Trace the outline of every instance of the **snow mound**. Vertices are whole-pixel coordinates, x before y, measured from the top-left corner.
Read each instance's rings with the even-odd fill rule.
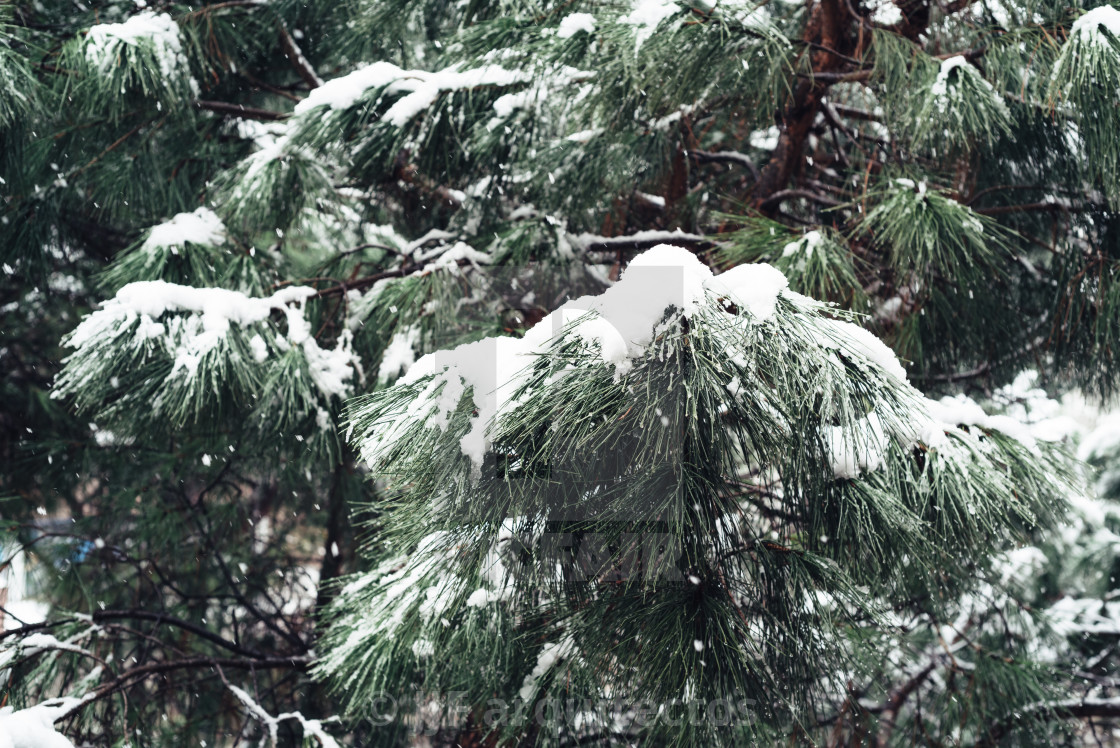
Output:
[[[216,214],[203,206],[190,213],[180,213],[169,220],[150,229],[148,236],[141,248],[149,252],[162,248],[170,248],[174,254],[187,243],[209,246],[215,246],[224,242],[226,237],[226,228]]]
[[[106,70],[118,64],[116,51],[119,44],[137,45],[143,42],[151,44],[158,58],[161,74],[165,77],[177,76],[188,69],[188,62],[182,48],[178,25],[168,13],[141,12],[122,23],[95,25],[88,30],[85,43],[86,59],[92,64]]]
[[[318,107],[341,109],[353,106],[366,91],[372,89],[383,89],[386,94],[405,93],[381,117],[396,127],[402,127],[421,112],[433,104],[441,93],[485,86],[506,86],[528,82],[530,78],[526,72],[507,70],[495,64],[461,71],[457,65],[435,72],[419,70],[405,70],[391,63],[381,61],[362,67],[347,75],[334,79],[315,89],[294,108],[295,115],[302,115]]]

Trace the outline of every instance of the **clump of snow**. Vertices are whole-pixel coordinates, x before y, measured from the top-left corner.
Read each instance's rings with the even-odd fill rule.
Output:
[[[882,26],[892,26],[900,23],[903,19],[901,11],[897,5],[891,0],[873,0],[869,5],[871,20],[875,23]]]
[[[680,11],[680,6],[671,0],[636,0],[630,13],[620,18],[620,23],[636,26],[636,51],[652,35],[661,22]]]
[[[142,281],[126,285],[99,310],[87,316],[65,341],[68,346],[79,349],[118,334],[135,322],[137,341],[162,340],[174,354],[173,374],[182,371],[193,377],[203,357],[223,341],[232,325],[245,326],[265,321],[274,310],[284,311],[288,325],[287,338],[277,342],[302,347],[313,380],[325,396],[347,396],[358,362],[351,348],[352,334],[348,329],[342,333],[334,350],[325,350],[319,347],[304,316],[303,303],[317,292],[310,287],[288,286],[267,297],[250,297],[240,292],[219,288],[198,288],[159,281]],[[252,357],[259,363],[267,359],[268,347],[258,335],[249,341]],[[167,313],[187,313],[160,321]]]
[[[823,434],[827,451],[835,477],[853,479],[859,477],[863,471],[873,471],[881,468],[889,441],[878,414],[872,413],[860,419],[848,428],[833,426],[826,427]]]
[[[748,140],[751,147],[766,151],[772,151],[777,147],[780,136],[780,130],[775,125],[765,130],[752,132],[749,136]]]
[[[1030,427],[1017,419],[1004,415],[988,415],[980,405],[970,398],[962,394],[954,397],[943,397],[940,401],[926,400],[924,404],[925,411],[930,419],[920,437],[931,449],[944,444],[944,432],[959,427],[978,427],[985,430],[998,431],[1020,442],[1032,452],[1038,452],[1037,441],[1031,431]]]
[[[603,132],[603,128],[594,128],[580,131],[578,131],[565,137],[567,141],[579,143],[586,143]]]
[[[1070,38],[1078,36],[1083,40],[1088,42],[1107,43],[1105,37],[1099,33],[1102,27],[1110,32],[1115,38],[1120,39],[1120,11],[1110,5],[1104,4],[1085,13],[1076,20],[1070,28]]]
[[[226,240],[226,228],[217,215],[207,208],[201,207],[190,213],[180,213],[165,223],[152,227],[147,238],[142,245],[142,249],[149,252],[162,248],[170,248],[175,255],[187,243],[209,246],[217,246]]]
[[[361,374],[360,362],[352,347],[353,335],[351,331],[345,329],[339,337],[336,347],[332,349],[322,349],[313,337],[309,336],[302,341],[303,352],[308,364],[310,376],[322,394],[327,397],[336,396],[346,399],[351,393],[352,387],[351,382],[356,372]]]
[[[747,309],[756,321],[768,321],[775,312],[778,295],[788,287],[786,276],[769,264],[743,264],[735,267],[714,278],[706,287],[725,293],[738,305]]]
[[[838,320],[827,319],[822,321],[829,334],[828,338],[822,337],[817,340],[827,347],[837,347],[837,342],[850,352],[854,352],[877,369],[884,371],[902,382],[907,382],[906,371],[892,350],[877,337],[865,329],[852,323]]]
[[[416,257],[417,261],[424,262],[433,257],[437,258],[434,262],[430,263],[422,270],[418,271],[418,275],[426,275],[438,269],[458,272],[460,261],[466,261],[475,266],[482,264],[489,264],[492,260],[490,255],[475,249],[464,242],[458,241],[450,247],[440,247],[428,253],[418,253]]]
[[[269,354],[267,344],[259,334],[253,336],[249,342],[250,347],[254,360],[258,363],[262,363],[268,358]]]
[[[383,89],[385,94],[406,94],[391,105],[381,119],[401,128],[418,114],[426,109],[444,92],[487,86],[507,86],[528,82],[530,75],[521,71],[510,71],[495,64],[461,71],[459,63],[441,71],[405,70],[391,63],[380,61],[361,68],[347,75],[334,79],[315,89],[295,107],[295,115],[302,115],[317,107],[336,109],[351,107],[368,89]]]
[[[378,381],[386,381],[402,373],[406,373],[415,361],[415,350],[419,342],[420,334],[419,328],[414,326],[395,332],[382,356],[378,374]]]
[[[493,107],[498,118],[507,118],[516,110],[525,108],[534,101],[533,91],[528,90],[520,92],[505,94],[494,101]]]
[[[960,83],[966,76],[984,90],[995,107],[1009,117],[1005,104],[997,91],[963,56],[958,55],[942,61],[937,78],[930,90],[930,96],[939,111],[944,113],[953,105],[959,104],[965,97]],[[954,70],[958,71],[955,84],[950,82],[950,77]]]
[[[959,55],[943,60],[941,63],[938,75],[930,91],[931,96],[940,98],[948,95],[949,83],[949,78],[953,70],[960,68],[964,68],[959,75],[964,75],[969,65],[965,57]]]
[[[0,708],[0,748],[74,748],[72,742],[54,729],[54,722],[66,716],[83,702],[80,698],[58,698],[24,709],[15,711],[10,707]]]
[[[546,643],[542,648],[533,669],[524,679],[523,684],[519,690],[519,695],[523,701],[528,702],[532,699],[538,690],[540,681],[550,669],[562,660],[570,656],[575,650],[574,643],[570,637],[565,637],[561,641]]]
[[[662,243],[632,259],[618,282],[599,295],[571,300],[535,325],[520,339],[505,337],[490,338],[424,356],[413,365],[400,383],[406,385],[432,375],[406,415],[364,441],[363,456],[372,465],[405,425],[420,420],[430,427],[446,429],[463,396],[470,392],[477,415],[460,442],[461,452],[471,460],[475,477],[480,476],[483,459],[491,444],[488,430],[496,419],[509,411],[533,361],[561,340],[582,340],[588,352],[614,369],[616,379],[627,373],[657,335],[678,317],[690,317],[698,313],[709,297],[719,297],[745,311],[745,324],[767,324],[774,316],[779,296],[787,292],[787,280],[781,272],[766,264],[741,265],[717,276],[686,249]],[[905,374],[891,351],[873,336],[855,325],[821,320],[836,329],[826,342],[833,349],[841,344],[871,366],[882,366],[905,382]]]
[[[823,238],[819,231],[810,231],[794,241],[787,244],[783,249],[782,258],[803,254],[806,258],[811,257]]]
[[[294,721],[300,723],[306,741],[313,738],[321,748],[341,748],[340,744],[323,729],[323,721],[315,719],[308,719],[300,712],[289,712],[272,716],[244,690],[231,684],[227,684],[228,688],[243,705],[248,713],[264,725],[273,745],[277,744],[279,724],[285,721]]]
[[[588,13],[571,13],[562,20],[557,31],[557,37],[563,39],[569,38],[580,32],[584,32],[590,34],[594,32],[596,25],[595,17]]]
[[[1078,449],[1078,458],[1082,460],[1092,460],[1107,457],[1120,450],[1120,413],[1113,413],[1101,419],[1097,426],[1082,439]]]
[[[228,330],[231,323],[246,325],[266,319],[273,309],[280,309],[291,303],[303,300],[316,294],[313,288],[289,286],[265,298],[249,297],[239,292],[220,288],[196,288],[155,280],[130,283],[119,290],[114,298],[106,302],[101,309],[86,317],[67,339],[67,345],[78,349],[120,325],[138,319],[144,324],[144,338],[163,333],[163,326],[155,321],[168,312],[188,312],[198,316],[200,335],[206,336],[199,346],[208,351]]]
[[[188,62],[183,52],[178,25],[169,14],[146,11],[133,16],[123,23],[103,24],[95,25],[88,30],[85,42],[86,60],[102,69],[107,70],[118,64],[117,49],[119,44],[134,45],[149,43],[155,51],[160,67],[160,72],[166,79],[182,75],[188,68]]]
[[[300,115],[322,105],[332,109],[343,109],[352,106],[370,88],[382,88],[400,79],[405,74],[402,69],[388,62],[380,61],[360,68],[348,74],[328,81],[321,86],[312,90],[306,98],[295,105],[294,114]]]

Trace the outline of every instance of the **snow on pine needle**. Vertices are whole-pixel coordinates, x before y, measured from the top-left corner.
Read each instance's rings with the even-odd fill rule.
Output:
[[[1050,519],[1061,475],[1051,447],[1007,420],[924,397],[908,383],[905,368],[888,347],[835,308],[790,291],[783,273],[766,264],[745,264],[717,274],[683,248],[662,244],[637,256],[606,292],[569,301],[518,337],[495,337],[421,357],[393,387],[354,399],[348,413],[351,437],[387,497],[382,523],[385,551],[374,571],[356,575],[340,594],[319,672],[339,688],[354,713],[361,713],[363,700],[418,668],[426,688],[439,690],[463,683],[478,698],[511,677],[531,700],[575,693],[725,693],[733,689],[794,695],[755,666],[757,658],[778,656],[769,643],[779,640],[830,661],[841,656],[817,605],[804,608],[815,625],[742,614],[742,610],[803,609],[803,599],[819,594],[879,616],[860,586],[884,578],[912,592],[942,586],[946,560],[933,546],[949,536],[962,548],[991,549]],[[699,617],[682,629],[709,628],[722,632],[701,638],[644,631],[637,622],[655,614],[672,622],[682,606]],[[627,563],[643,526],[680,553],[642,556],[637,568]],[[552,555],[559,536],[570,545],[589,531],[612,539],[591,555]],[[770,508],[788,519],[772,535],[760,536],[763,514],[743,493],[769,496]],[[783,582],[761,583],[791,563],[800,570]],[[480,675],[461,670],[482,655],[492,664]],[[598,615],[610,605],[614,630],[605,638]],[[642,657],[615,647],[615,634],[632,643]],[[711,601],[701,614],[688,600],[697,593]],[[1031,478],[1012,482],[1011,465]],[[429,660],[448,664],[435,670],[422,669]],[[889,549],[908,547],[905,560]],[[526,644],[509,646],[515,632]]]

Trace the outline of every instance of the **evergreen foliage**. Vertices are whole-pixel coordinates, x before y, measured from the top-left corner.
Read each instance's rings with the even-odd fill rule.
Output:
[[[0,704],[0,747],[18,724],[76,745],[400,745],[428,727],[435,744],[1007,744],[1081,741],[1096,719],[1116,720],[1116,443],[1110,419],[1092,433],[1061,418],[1115,392],[1120,311],[1117,238],[1120,10],[1050,2],[863,2],[371,0],[173,3],[0,1],[0,388],[0,571],[37,560],[47,619],[34,623],[0,600]]]

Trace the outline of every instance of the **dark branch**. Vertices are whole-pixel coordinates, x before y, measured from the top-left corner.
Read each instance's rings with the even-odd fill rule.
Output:
[[[265,121],[282,121],[289,118],[290,114],[224,102],[204,100],[195,100],[194,105],[198,108],[228,116]]]

